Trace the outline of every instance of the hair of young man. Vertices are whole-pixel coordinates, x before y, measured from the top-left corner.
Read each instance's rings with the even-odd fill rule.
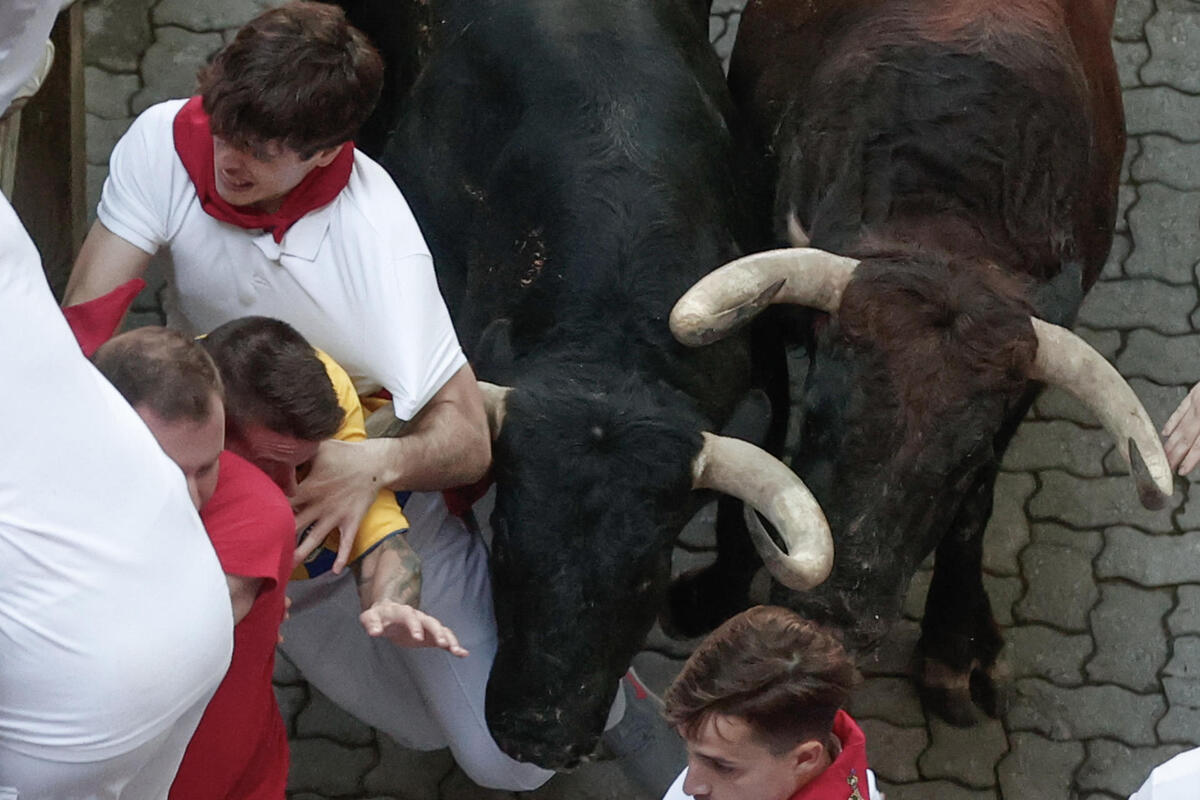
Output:
[[[693,653],[664,696],[667,721],[687,738],[695,738],[714,714],[743,718],[767,748],[777,756],[807,740],[828,742],[836,713],[846,702],[860,675],[839,640],[827,630],[787,609],[760,605],[739,614],[718,627]]]
[[[256,423],[276,433],[308,441],[321,441],[330,437],[339,429],[344,417],[331,381],[316,351],[294,328],[281,320],[251,315],[231,321],[210,332],[201,342],[216,364],[225,386],[227,427],[235,431]]]
[[[272,142],[288,147],[307,160],[319,151],[351,141],[378,101],[383,80],[383,63],[377,51],[361,32],[349,25],[341,8],[317,2],[292,2],[264,12],[242,27],[234,38],[198,73],[198,88],[213,133],[238,148],[257,154],[258,149]]]
[[[146,407],[167,422],[186,421],[205,422],[212,411],[212,396],[223,397],[222,381],[214,362],[205,350],[190,337],[177,331],[156,326],[135,329],[112,338],[96,350],[92,359],[98,369],[134,408]]]

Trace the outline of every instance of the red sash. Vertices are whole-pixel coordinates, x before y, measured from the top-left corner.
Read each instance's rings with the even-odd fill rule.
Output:
[[[174,119],[173,128],[175,148],[195,188],[204,212],[217,219],[245,229],[261,229],[272,234],[275,241],[280,242],[288,229],[304,215],[331,202],[346,187],[352,170],[354,147],[348,142],[329,165],[312,169],[300,183],[288,193],[278,211],[268,212],[248,207],[234,206],[225,201],[216,190],[213,141],[208,115],[204,112],[200,96],[194,96],[185,104]]]
[[[789,800],[865,800],[869,798],[865,736],[852,718],[844,710],[838,710],[832,729],[842,744],[842,749],[832,764],[793,795]]]

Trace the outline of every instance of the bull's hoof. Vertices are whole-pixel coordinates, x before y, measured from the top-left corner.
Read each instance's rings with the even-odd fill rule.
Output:
[[[980,723],[989,717],[998,718],[1007,711],[1010,697],[1008,671],[1003,664],[995,663],[984,669],[976,663],[967,670],[958,670],[934,659],[926,658],[924,662],[920,693],[924,707],[950,724],[960,727],[970,727]]]
[[[743,597],[730,597],[729,581],[710,567],[685,574],[676,579],[670,586],[667,605],[660,616],[660,624],[666,634],[674,638],[694,638],[706,635],[727,619],[748,607],[748,601]]]

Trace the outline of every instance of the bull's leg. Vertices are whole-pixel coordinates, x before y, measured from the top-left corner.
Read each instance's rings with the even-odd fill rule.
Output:
[[[961,506],[951,533],[937,547],[934,573],[927,598],[919,648],[922,658],[921,688],[925,706],[955,725],[972,725],[979,721],[979,708],[992,717],[1000,714],[1004,693],[1003,670],[997,661],[1003,642],[982,583],[981,569],[983,533],[992,509],[992,496],[995,472],[979,482]]]

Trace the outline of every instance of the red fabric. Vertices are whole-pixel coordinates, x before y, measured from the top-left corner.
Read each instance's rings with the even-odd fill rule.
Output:
[[[227,450],[221,456],[218,484],[212,499],[201,509],[201,517],[225,573],[263,579],[264,585],[247,616],[234,628],[234,648],[230,668],[209,704],[190,743],[169,794],[170,800],[284,800],[288,769],[288,746],[286,732],[272,687],[275,652],[295,538],[294,518],[286,496],[262,471]]]
[[[261,229],[272,234],[276,243],[280,242],[288,229],[304,215],[331,202],[347,186],[353,165],[353,145],[345,146],[328,166],[315,168],[287,194],[278,212],[267,212],[248,207],[234,206],[222,199],[216,190],[213,141],[208,115],[203,110],[201,98],[195,95],[186,103],[175,117],[173,127],[175,149],[192,181],[204,211],[216,219],[247,229]]]
[[[858,725],[845,711],[839,710],[835,718],[832,731],[841,742],[842,750],[830,766],[818,776],[792,795],[791,800],[869,800],[865,737]]]
[[[113,336],[138,293],[146,286],[146,282],[138,277],[119,286],[106,294],[86,302],[64,308],[63,313],[85,356],[90,358],[98,347]]]
[[[460,518],[467,514],[475,503],[486,494],[493,482],[493,476],[490,468],[481,479],[475,483],[443,490],[443,496],[449,512]]]

